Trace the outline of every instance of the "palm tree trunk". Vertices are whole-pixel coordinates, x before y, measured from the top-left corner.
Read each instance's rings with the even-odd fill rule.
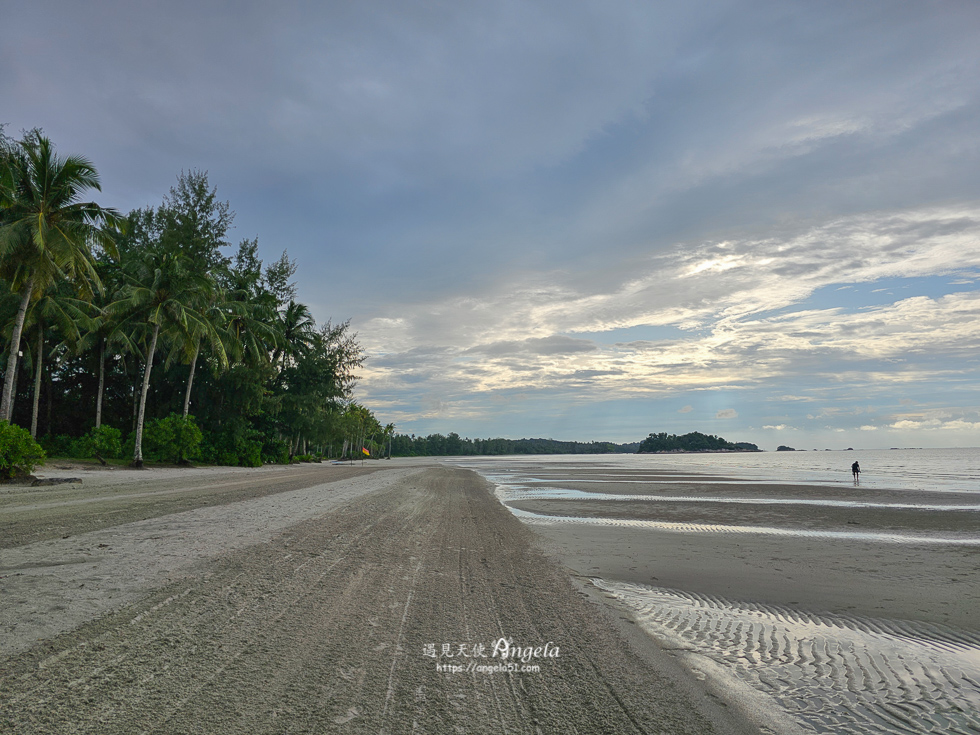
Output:
[[[134,367],[134,379],[132,385],[132,426],[131,430],[135,433],[139,408],[139,384],[137,379],[138,373],[138,362],[134,359],[137,364]]]
[[[53,399],[53,382],[52,371],[50,365],[46,371],[47,397],[46,426],[46,433],[50,435],[52,432],[52,421]]]
[[[99,346],[99,382],[96,403],[96,412],[95,427],[99,428],[101,424],[102,404],[104,391],[105,369],[105,345],[104,341],[100,339]]]
[[[143,468],[142,446],[141,448],[145,414],[145,407],[155,349],[160,328],[160,324],[155,324],[147,356],[140,399],[137,419],[133,466],[137,468]]]
[[[33,404],[31,426],[31,437],[36,439],[42,373],[43,351],[44,337],[43,326],[39,321],[37,327],[39,331],[38,338],[37,353],[34,386]]]
[[[16,315],[10,345],[2,399],[0,399],[0,420],[10,421],[13,409],[14,389],[14,379],[16,374],[21,336],[28,306],[33,288],[34,276],[32,275],[23,288],[21,296],[21,302]]]
[[[195,373],[196,363],[199,355],[200,343],[200,338],[198,338],[193,358],[190,367],[190,372],[185,395],[183,411],[183,416],[186,420],[189,412],[190,399],[193,381]]]

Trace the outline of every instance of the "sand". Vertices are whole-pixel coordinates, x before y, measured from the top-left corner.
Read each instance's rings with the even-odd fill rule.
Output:
[[[495,500],[490,486],[476,474],[427,462],[391,461],[344,468],[325,465],[249,470],[86,473],[81,484],[0,490],[0,509],[5,541],[0,560],[0,731],[27,733],[496,732],[665,733],[756,733],[758,729],[700,686],[612,606],[596,603],[596,590],[576,589],[565,568],[539,548],[538,537]],[[519,659],[491,655],[517,646]],[[71,467],[37,474],[78,473]]]
[[[426,460],[391,460],[346,466],[314,465],[256,469],[93,470],[71,465],[43,468],[41,477],[80,477],[83,482],[42,487],[2,486],[0,494],[0,730],[22,733],[500,732],[659,733],[794,733],[798,728],[747,687],[716,685],[723,679],[641,631],[639,612],[591,582],[632,583],[810,611],[905,620],[975,630],[980,588],[978,548],[740,534],[659,532],[568,523],[525,525],[499,503],[490,485],[473,472]],[[792,525],[812,530],[861,529],[969,532],[977,516],[935,511],[908,517],[859,509],[673,502],[656,514],[679,522]],[[853,498],[850,489],[734,484],[673,474],[670,485],[638,484],[625,492],[716,497]],[[537,513],[643,518],[650,508],[634,501],[534,501],[518,504]],[[524,662],[489,656],[501,638],[529,651]],[[955,505],[964,497],[902,494],[901,499]],[[879,490],[866,495],[887,503],[899,497]],[[516,670],[483,672],[474,667],[511,665]]]

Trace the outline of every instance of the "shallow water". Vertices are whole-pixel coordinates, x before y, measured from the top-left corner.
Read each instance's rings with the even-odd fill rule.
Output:
[[[552,486],[526,486],[514,483],[514,479],[508,478],[506,490],[501,499],[506,503],[522,500],[542,499],[561,500],[632,501],[658,503],[682,502],[689,503],[725,503],[759,505],[795,505],[866,509],[878,508],[889,509],[980,512],[980,504],[885,503],[856,500],[841,500],[818,498],[775,498],[674,496],[602,493],[595,493]],[[521,478],[520,482],[535,482],[537,478]],[[575,483],[589,482],[576,479]],[[650,484],[662,484],[651,480]]]
[[[508,506],[512,513],[525,522],[532,524],[577,523],[598,526],[647,529],[654,531],[689,533],[715,533],[794,537],[877,542],[886,543],[926,544],[972,547],[980,546],[980,539],[976,536],[959,536],[918,533],[914,534],[889,532],[817,530],[797,528],[661,521],[620,518],[607,518],[543,515]]]
[[[955,448],[951,449],[920,449],[727,453],[707,454],[544,455],[531,457],[517,456],[460,459],[456,462],[492,472],[494,467],[504,471],[533,468],[536,473],[556,474],[560,477],[580,474],[585,466],[592,468],[589,478],[621,479],[623,475],[664,471],[683,473],[716,474],[733,479],[750,480],[763,484],[794,483],[825,485],[852,485],[851,464],[858,460],[862,469],[860,485],[870,489],[887,488],[980,493],[980,448]]]

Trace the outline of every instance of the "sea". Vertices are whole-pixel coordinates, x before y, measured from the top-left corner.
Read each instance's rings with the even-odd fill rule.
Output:
[[[626,525],[653,533],[733,533],[824,536],[829,544],[836,538],[883,544],[911,543],[975,554],[980,565],[980,449],[960,448],[693,454],[619,455],[544,455],[456,459],[451,463],[475,470],[495,484],[499,500],[525,523],[586,523],[615,529]],[[620,580],[596,578],[591,582],[630,609],[636,622],[664,647],[686,651],[702,676],[708,674],[730,691],[748,691],[774,713],[775,722],[788,722],[794,732],[868,735],[941,733],[980,735],[980,609],[971,629],[914,621],[839,615],[624,582]],[[844,505],[912,512],[949,512],[978,521],[945,533],[864,533],[846,530],[816,531],[792,527],[730,526],[651,520],[655,510],[638,520],[609,517],[545,516],[513,507],[520,500],[574,501],[629,498],[633,503],[648,501],[652,510],[674,500],[686,503],[718,503],[718,496],[670,496],[671,483],[688,485],[699,475],[715,486],[731,483],[732,491],[723,502]],[[854,486],[851,464],[861,463],[860,488],[894,491],[865,504],[858,493],[847,499],[801,499],[799,492],[782,497],[774,487],[762,497],[737,491],[752,485]],[[645,482],[657,491],[649,496],[636,495]],[[903,502],[903,490],[914,491],[914,502]],[[936,493],[937,504],[930,503],[928,493]]]

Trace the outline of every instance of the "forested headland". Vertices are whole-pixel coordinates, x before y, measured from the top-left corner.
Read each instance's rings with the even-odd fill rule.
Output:
[[[713,435],[708,435],[698,432],[693,432],[679,436],[662,432],[657,434],[652,433],[638,445],[637,453],[691,452],[748,451],[760,451],[756,444],[745,442],[730,442],[720,437]]]
[[[201,171],[183,171],[161,204],[122,214],[88,199],[102,190],[95,166],[81,155],[60,156],[41,130],[28,131],[17,141],[0,131],[0,314],[3,380],[0,419],[6,436],[18,426],[28,430],[52,456],[129,457],[138,467],[146,459],[253,466],[313,454],[339,455],[366,446],[378,452],[395,430],[351,399],[363,355],[348,322],[317,324],[292,281],[297,266],[284,251],[279,259],[265,264],[258,256],[258,239],[227,240],[234,213]]]

